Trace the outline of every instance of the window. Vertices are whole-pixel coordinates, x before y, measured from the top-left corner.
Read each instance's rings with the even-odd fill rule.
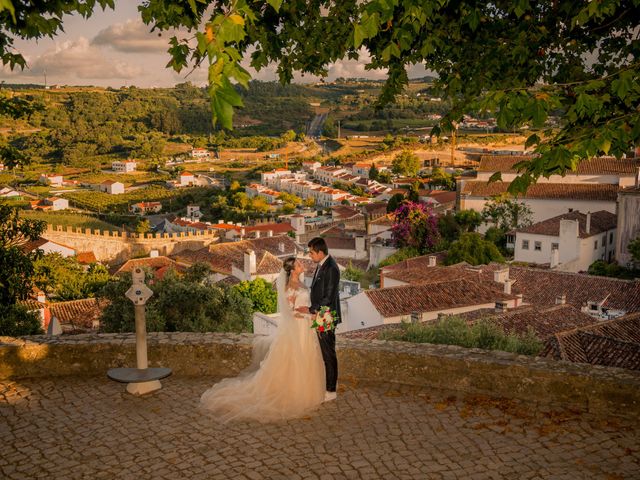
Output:
[[[609,243],[612,244],[613,242],[613,233],[612,231],[609,235]]]
[[[552,243],[551,245],[551,249],[554,250],[558,250],[559,248],[559,244],[557,243]]]
[[[602,238],[602,245],[604,248],[607,244],[607,240],[606,233]]]
[[[534,250],[537,251],[541,251],[541,249],[542,245],[540,241],[536,241],[535,243],[534,241]]]
[[[594,250],[597,250],[598,248],[598,241],[596,241],[598,240],[594,241]]]
[[[522,240],[522,249],[524,250],[528,250],[529,248],[529,240]]]

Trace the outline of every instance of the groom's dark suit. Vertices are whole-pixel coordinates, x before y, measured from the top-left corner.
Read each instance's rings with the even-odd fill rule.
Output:
[[[337,264],[331,256],[328,256],[322,264],[318,266],[311,288],[310,295],[311,305],[309,310],[312,314],[316,314],[322,306],[327,306],[337,314],[336,325],[341,322],[341,315],[339,295],[339,288],[340,272]],[[318,333],[319,341],[325,365],[326,377],[326,390],[335,393],[338,373],[337,358],[335,348],[335,331]]]

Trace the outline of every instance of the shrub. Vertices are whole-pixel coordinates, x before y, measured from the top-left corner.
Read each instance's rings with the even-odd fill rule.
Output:
[[[489,350],[497,350],[527,355],[537,355],[542,349],[543,343],[530,328],[525,335],[518,335],[514,333],[505,332],[502,326],[490,320],[480,320],[471,325],[467,324],[465,320],[458,317],[448,317],[433,323],[419,323],[415,324],[405,323],[400,324],[398,329],[382,332],[381,338],[388,340],[396,340],[417,343],[456,345],[468,348],[479,348]]]
[[[40,321],[35,312],[29,312],[23,305],[0,305],[0,336],[10,336],[14,337],[19,336],[43,334]]]

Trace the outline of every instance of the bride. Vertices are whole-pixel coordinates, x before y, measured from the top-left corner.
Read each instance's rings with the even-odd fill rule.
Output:
[[[309,292],[300,279],[304,269],[301,263],[292,256],[283,261],[283,268],[277,280],[279,322],[275,334],[269,337],[257,338],[254,342],[252,366],[237,377],[225,379],[212,387],[201,396],[201,406],[218,414],[223,421],[236,420],[254,420],[266,422],[298,417],[302,416],[322,403],[325,393],[325,374],[323,361],[316,332],[311,328],[312,315],[295,312],[297,307],[310,305]]]

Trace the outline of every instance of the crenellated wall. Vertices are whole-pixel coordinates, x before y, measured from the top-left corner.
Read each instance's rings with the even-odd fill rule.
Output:
[[[218,234],[212,231],[197,233],[191,233],[185,232],[168,234],[164,233],[146,234],[141,234],[112,231],[105,231],[48,225],[47,231],[42,235],[47,239],[74,248],[77,252],[88,251],[93,251],[98,261],[114,264],[122,263],[135,256],[147,254],[152,250],[158,250],[160,255],[167,255],[186,250],[196,250],[218,241]]]
[[[384,341],[350,340],[338,338],[337,350],[340,364],[340,376],[355,381],[412,385],[474,395],[479,394],[528,402],[532,405],[552,405],[605,416],[620,416],[640,419],[640,372],[555,361],[512,354],[449,346]],[[104,375],[110,367],[135,366],[135,334],[95,334],[57,337],[36,336],[17,339],[0,336],[0,379],[38,378],[71,375],[81,376]],[[150,367],[171,367],[175,375],[222,377],[235,375],[250,363],[252,334],[186,333],[149,333],[148,338]]]

